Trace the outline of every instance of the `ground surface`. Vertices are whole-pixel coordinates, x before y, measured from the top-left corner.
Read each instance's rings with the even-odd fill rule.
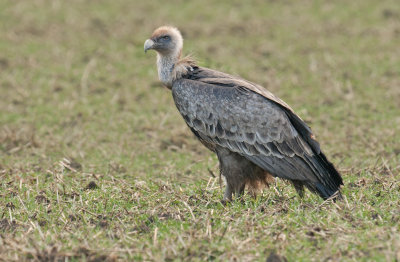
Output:
[[[243,1],[172,1],[171,5],[162,1],[19,1],[3,0],[0,6],[0,260],[85,260],[89,261],[114,260],[209,260],[264,261],[273,252],[290,261],[358,261],[363,260],[392,261],[400,258],[400,47],[400,6],[397,1],[254,1],[250,4]],[[181,29],[186,39],[185,51],[194,53],[200,64],[244,77],[263,85],[289,103],[312,127],[325,152],[341,171],[345,182],[343,202],[327,203],[309,193],[301,200],[289,185],[280,180],[253,200],[249,195],[224,207],[220,202],[223,190],[219,185],[217,160],[193,138],[175,108],[169,91],[161,87],[157,80],[154,53],[143,54],[143,44],[154,28],[163,24],[174,24]]]

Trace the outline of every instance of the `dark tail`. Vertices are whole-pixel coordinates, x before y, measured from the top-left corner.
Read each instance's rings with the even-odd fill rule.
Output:
[[[344,184],[341,176],[332,163],[328,161],[328,160],[321,150],[318,155],[311,156],[306,158],[312,166],[317,176],[319,181],[315,184],[313,190],[321,196],[325,200],[337,194],[337,198],[341,198],[340,191],[340,186]]]
[[[334,195],[337,191],[340,199],[340,186],[344,184],[341,176],[332,163],[328,161],[326,157],[320,149],[319,143],[314,139],[312,132],[309,126],[298,116],[290,110],[284,109],[291,122],[296,129],[311,148],[314,153],[314,155],[310,157],[306,156],[307,164],[311,167],[318,178],[320,182],[312,185],[310,184],[305,184],[310,190],[315,192],[319,194],[323,199],[327,199]]]

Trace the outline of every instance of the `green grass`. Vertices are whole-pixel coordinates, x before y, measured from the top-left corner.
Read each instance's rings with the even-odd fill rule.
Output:
[[[389,261],[400,260],[400,69],[400,8],[397,1],[251,1],[173,1],[168,4],[164,1],[6,1],[0,3],[0,260],[97,261],[107,260],[200,261],[208,260],[263,261],[273,252],[292,261]],[[291,186],[279,180],[255,199],[248,195],[225,206],[220,203],[223,192],[218,177],[217,159],[196,140],[187,128],[176,109],[169,91],[158,84],[154,53],[144,55],[143,44],[155,28],[164,24],[172,24],[180,28],[185,38],[185,52],[194,54],[201,65],[242,76],[264,86],[290,104],[312,127],[325,152],[340,170],[346,183],[343,189],[344,200],[337,203],[325,202],[309,193],[301,200]]]

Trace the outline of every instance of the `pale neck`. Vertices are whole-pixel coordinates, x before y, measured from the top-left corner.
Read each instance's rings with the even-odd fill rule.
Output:
[[[157,64],[159,80],[165,85],[168,87],[172,87],[173,75],[173,71],[175,66],[179,59],[179,54],[162,55],[158,53],[157,56]]]

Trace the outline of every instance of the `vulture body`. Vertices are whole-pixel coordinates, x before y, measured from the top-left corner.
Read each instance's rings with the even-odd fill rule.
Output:
[[[232,200],[232,195],[241,195],[247,185],[254,190],[270,181],[271,176],[285,179],[291,182],[300,195],[304,195],[304,186],[324,199],[340,195],[339,189],[343,183],[340,174],[322,152],[310,129],[298,115],[284,102],[262,87],[241,78],[198,66],[190,57],[181,58],[183,40],[179,31],[173,27],[164,26],[155,30],[151,38],[145,41],[145,51],[152,49],[157,51],[157,62],[159,78],[171,90],[177,108],[193,133],[206,147],[217,154],[219,160],[221,173],[226,179],[227,184],[224,199],[228,201]]]

